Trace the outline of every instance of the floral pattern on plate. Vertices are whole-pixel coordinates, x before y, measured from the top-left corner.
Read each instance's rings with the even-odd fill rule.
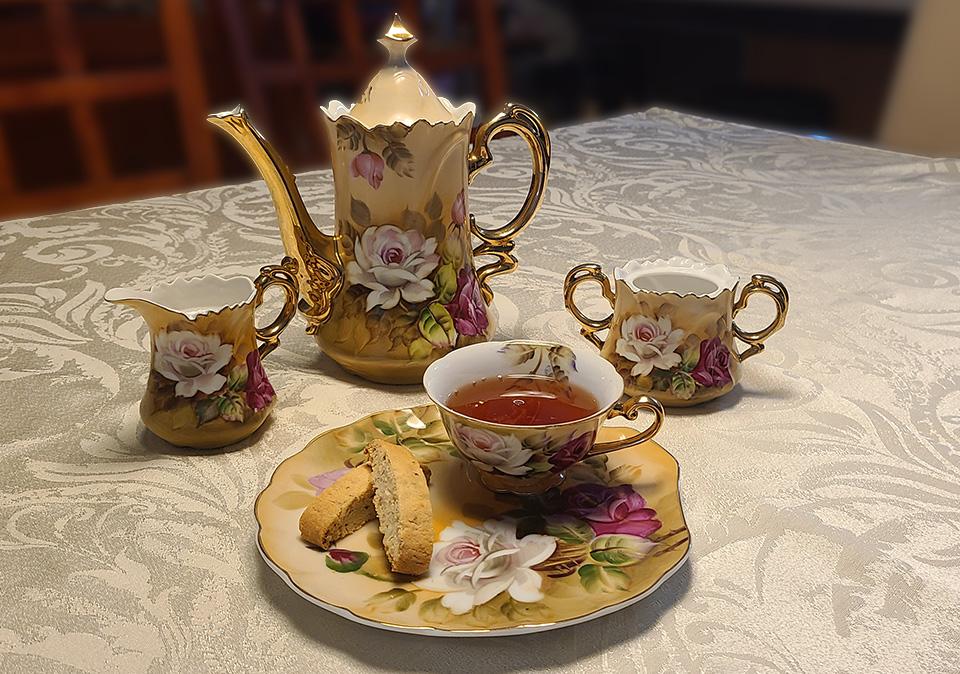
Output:
[[[387,411],[319,435],[302,450],[282,463],[256,502],[260,550],[270,565],[299,593],[321,606],[350,619],[387,629],[442,635],[502,635],[552,629],[608,613],[642,598],[684,561],[690,541],[679,502],[677,461],[653,442],[571,466],[564,485],[536,498],[494,495],[473,479],[446,436],[437,408],[431,405],[412,409]],[[429,573],[416,579],[390,573],[375,521],[336,544],[337,548],[324,552],[311,547],[299,538],[298,521],[301,510],[346,468],[361,461],[363,445],[377,437],[407,445],[430,470],[436,539]],[[599,439],[609,440],[630,435],[631,429],[603,428]]]

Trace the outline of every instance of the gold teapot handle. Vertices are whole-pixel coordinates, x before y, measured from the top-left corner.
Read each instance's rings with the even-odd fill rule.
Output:
[[[551,155],[551,147],[549,135],[535,112],[523,105],[508,103],[502,112],[485,124],[478,128],[472,150],[468,157],[468,182],[472,183],[475,177],[494,160],[488,143],[500,132],[511,131],[523,138],[529,146],[532,162],[532,174],[530,187],[523,204],[514,218],[502,226],[488,229],[478,226],[474,217],[470,215],[470,231],[482,241],[473,251],[474,256],[487,255],[497,257],[495,261],[482,266],[477,270],[478,278],[485,301],[489,304],[492,300],[493,294],[486,281],[493,276],[514,271],[518,263],[512,252],[515,245],[513,240],[534,216],[543,201]]]
[[[279,336],[296,314],[299,294],[298,271],[298,262],[293,258],[288,256],[283,258],[281,265],[268,265],[261,268],[260,274],[255,281],[256,293],[254,304],[255,309],[262,304],[265,292],[271,285],[279,285],[285,292],[284,304],[275,320],[263,328],[255,328],[256,337],[263,342],[258,348],[261,359],[273,351],[280,343]]]
[[[750,346],[742,352],[736,354],[737,360],[741,362],[752,356],[761,352],[764,348],[763,342],[771,335],[783,327],[789,305],[789,296],[786,287],[771,275],[752,275],[751,281],[742,290],[739,298],[732,309],[734,317],[747,306],[750,296],[758,293],[772,298],[775,304],[776,315],[771,323],[761,330],[754,332],[746,332],[733,323],[733,330],[736,337]]]
[[[587,263],[573,268],[567,274],[564,283],[564,302],[567,309],[581,325],[581,334],[599,348],[603,348],[603,342],[595,333],[609,328],[613,317],[613,313],[600,320],[592,319],[585,315],[575,303],[574,294],[576,289],[580,284],[593,281],[599,284],[604,298],[610,303],[612,310],[615,304],[615,292],[608,278],[597,264]]]

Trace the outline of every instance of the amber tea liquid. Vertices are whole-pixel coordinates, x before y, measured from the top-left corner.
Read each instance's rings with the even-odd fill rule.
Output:
[[[588,417],[599,411],[599,403],[590,393],[581,388],[546,377],[526,375],[501,376],[479,379],[455,391],[446,401],[446,405],[453,410],[469,417],[490,422],[511,425],[546,425],[570,422]]]

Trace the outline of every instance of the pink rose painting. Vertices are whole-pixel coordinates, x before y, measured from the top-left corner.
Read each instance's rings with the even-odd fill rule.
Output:
[[[451,217],[454,224],[458,226],[463,226],[466,220],[466,207],[464,190],[461,190],[458,194],[453,203],[451,209]]]
[[[476,274],[473,269],[464,268],[459,271],[457,282],[458,287],[457,292],[450,304],[444,306],[453,318],[455,328],[458,334],[465,336],[475,336],[484,334],[489,324],[486,307],[479,289],[479,285]]]
[[[648,508],[644,499],[629,484],[612,487],[598,484],[580,484],[564,491],[562,495],[565,513],[584,520],[591,526],[597,536],[609,534],[627,534],[646,538],[661,527],[661,522],[657,520],[655,510]]]
[[[594,434],[592,431],[571,438],[552,454],[548,458],[548,462],[560,471],[576,463],[582,459],[593,442]]]
[[[374,152],[367,150],[357,155],[352,161],[350,165],[350,170],[351,174],[354,178],[361,177],[367,180],[370,186],[377,190],[383,181],[384,161],[381,156]]]
[[[698,363],[690,375],[696,382],[705,387],[721,387],[729,384],[732,380],[729,368],[730,362],[730,351],[717,336],[709,340],[705,340],[700,343],[700,355]]]
[[[275,391],[267,378],[259,357],[259,352],[255,349],[248,353],[246,360],[248,375],[245,387],[246,402],[256,413],[265,408],[273,401]]]

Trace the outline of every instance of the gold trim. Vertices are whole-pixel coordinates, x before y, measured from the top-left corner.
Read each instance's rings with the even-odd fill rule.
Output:
[[[652,439],[659,431],[664,421],[665,413],[663,406],[657,399],[642,395],[624,403],[616,402],[608,414],[608,418],[622,416],[628,420],[633,421],[637,419],[641,410],[645,410],[653,413],[655,418],[646,429],[629,437],[620,440],[604,442],[596,442],[586,456],[596,456],[630,447]]]
[[[400,41],[415,41],[416,39],[403,24],[397,12],[395,14],[391,25],[385,34],[384,37],[391,40]]]
[[[207,121],[224,131],[240,145],[266,184],[274,204],[285,251],[299,263],[299,287],[304,296],[299,306],[308,321],[307,333],[314,334],[329,317],[332,310],[332,301],[343,285],[343,267],[334,238],[321,232],[310,217],[296,186],[296,178],[274,148],[255,127],[242,107],[238,106],[232,110],[208,115]]]
[[[258,346],[259,355],[261,359],[265,357],[281,344],[279,336],[296,314],[299,294],[298,290],[299,286],[297,278],[298,264],[294,258],[288,256],[283,258],[281,265],[269,265],[261,267],[260,274],[254,282],[256,289],[254,305],[254,311],[262,304],[264,293],[270,286],[279,285],[285,293],[284,303],[277,317],[267,326],[260,328],[255,327],[255,336],[264,343]]]
[[[763,351],[765,340],[783,327],[789,306],[789,295],[785,286],[772,276],[758,274],[752,276],[751,280],[742,290],[739,298],[734,305],[732,314],[734,319],[739,312],[747,307],[750,296],[754,294],[766,295],[775,302],[776,314],[773,320],[767,327],[755,332],[747,332],[738,327],[734,321],[732,326],[735,336],[751,346],[745,350],[735,354],[738,361],[742,362],[748,358]]]
[[[532,174],[529,190],[517,214],[506,224],[490,229],[479,226],[472,214],[470,218],[470,230],[483,242],[473,250],[474,256],[492,255],[498,258],[495,262],[484,265],[477,270],[481,291],[488,304],[493,300],[493,293],[486,280],[494,276],[514,271],[519,263],[512,254],[514,245],[513,240],[526,226],[535,215],[543,202],[551,158],[551,144],[549,135],[536,113],[531,109],[520,104],[508,103],[500,114],[478,128],[472,150],[468,156],[468,184],[472,183],[478,174],[493,162],[494,158],[489,146],[490,141],[501,132],[507,131],[515,133],[525,140],[529,147],[532,161]]]
[[[298,584],[287,571],[274,560],[266,549],[262,537],[263,531],[259,511],[261,501],[273,485],[277,474],[283,465],[305,451],[310,444],[322,436],[339,431],[385,413],[408,413],[421,418],[432,405],[422,405],[413,407],[379,411],[357,419],[349,424],[327,429],[316,435],[299,451],[286,458],[275,468],[267,485],[257,496],[254,506],[254,513],[258,528],[257,535],[258,548],[268,564],[295,591],[320,607],[337,615],[342,615],[328,606],[353,615],[355,622],[380,629],[385,628],[393,631],[436,636],[477,636],[484,635],[497,636],[500,632],[526,631],[532,633],[589,621],[594,614],[606,615],[616,612],[647,597],[654,592],[687,561],[692,544],[692,540],[683,507],[683,501],[680,489],[680,465],[678,459],[656,442],[652,443],[670,458],[676,467],[676,486],[675,490],[682,527],[670,534],[686,531],[686,548],[677,562],[668,568],[649,586],[635,595],[614,604],[560,621],[522,624],[499,629],[449,630],[442,627],[413,626],[374,620],[357,614],[347,607],[320,599]],[[612,430],[630,431],[634,429],[618,427],[608,427]]]
[[[614,289],[608,278],[602,271],[600,265],[591,263],[579,265],[570,270],[565,277],[563,289],[565,307],[581,325],[580,333],[598,348],[602,348],[604,343],[595,333],[609,328],[613,319],[616,297]],[[578,286],[589,281],[597,282],[601,287],[603,296],[611,305],[611,314],[603,319],[597,320],[589,318],[576,306],[574,294]]]

